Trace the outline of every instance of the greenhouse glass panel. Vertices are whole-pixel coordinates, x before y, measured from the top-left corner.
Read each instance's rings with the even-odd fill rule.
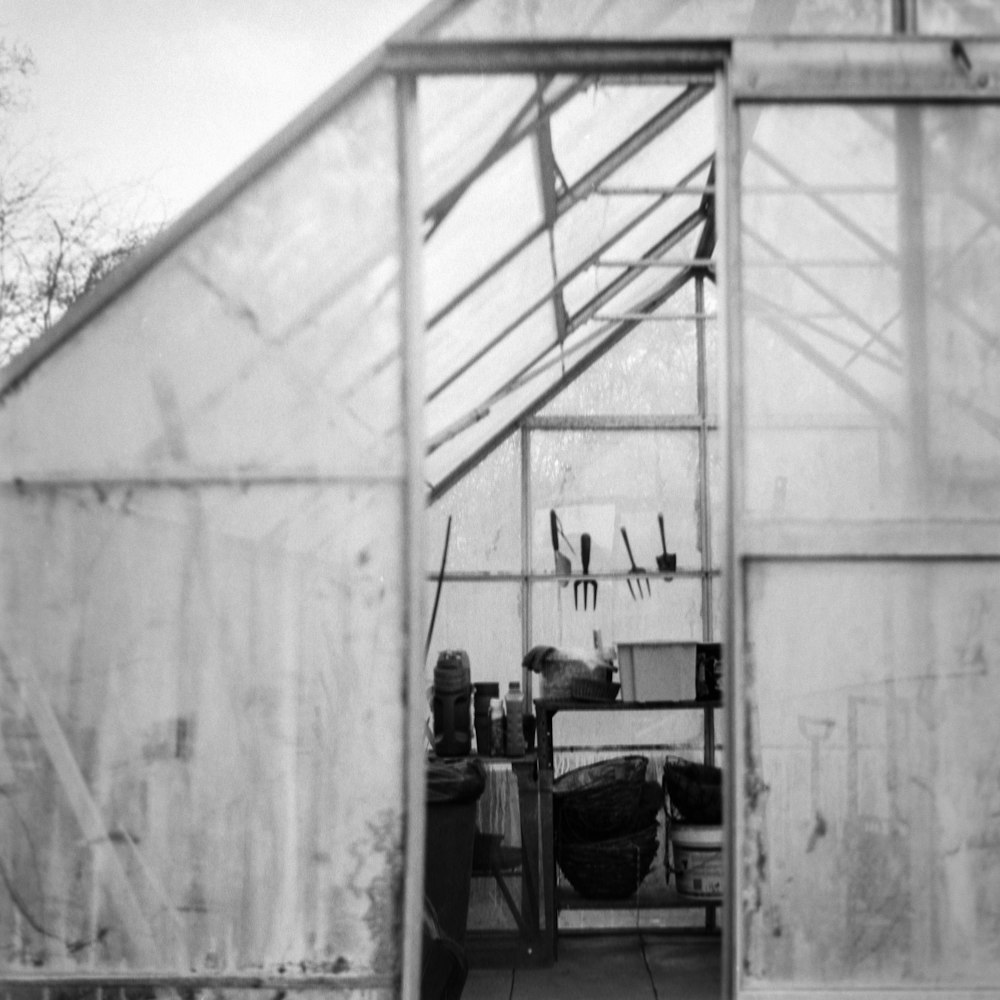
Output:
[[[427,666],[427,683],[433,686],[433,668],[441,651],[463,649],[469,656],[472,683],[497,681],[504,692],[511,681],[521,681],[523,656],[521,620],[521,589],[518,581],[470,581],[447,579],[442,588]],[[435,586],[428,582],[425,599],[427,608],[433,607]]]
[[[446,567],[448,572],[474,571],[492,573],[521,571],[521,464],[517,436],[512,436],[475,467],[429,509],[426,534],[428,570],[436,578],[440,570],[449,516],[452,520]]]
[[[481,176],[438,221],[432,233],[425,238],[424,266],[427,315],[433,316],[512,247],[531,235],[541,221],[542,211],[533,144],[524,139]]]
[[[274,969],[293,955],[317,971],[332,971],[332,955],[358,969],[392,973],[398,944],[380,930],[392,924],[402,825],[400,662],[403,658],[401,590],[393,574],[402,545],[401,488],[257,485],[186,488],[126,486],[4,487],[0,492],[0,623],[0,731],[6,795],[0,853],[8,891],[0,902],[6,969],[139,969],[153,972]],[[379,766],[372,754],[372,728],[379,733]],[[355,857],[369,859],[360,879]],[[337,779],[364,774],[364,782]]]
[[[1000,917],[1000,855],[995,834],[997,802],[995,706],[1000,695],[1000,566],[997,562],[831,563],[812,565],[777,562],[751,564],[747,581],[746,614],[749,648],[746,689],[753,693],[746,785],[760,790],[747,804],[747,871],[753,873],[745,898],[756,901],[744,911],[746,986],[821,985],[876,987],[988,988],[1000,981],[996,943]]]
[[[625,528],[637,564],[655,570],[660,544],[657,514],[664,513],[669,550],[678,554],[678,569],[700,568],[696,506],[698,474],[698,443],[695,431],[594,432],[531,432],[532,501],[535,527],[531,566],[535,572],[555,572],[547,521],[549,509],[557,509],[566,532],[577,544],[583,531],[592,535],[591,573],[623,573],[631,567],[620,529]]]
[[[688,198],[662,198],[642,205],[636,198],[605,198],[587,201],[560,220],[556,228],[556,247],[561,264],[568,272],[570,264],[582,261],[583,268],[566,284],[563,295],[572,328],[576,327],[598,307],[617,298],[616,307],[628,312],[629,304],[640,303],[676,278],[693,256],[704,219]]]
[[[917,27],[922,34],[951,36],[962,35],[975,35],[994,36],[1000,33],[1000,11],[992,0],[917,0]]]
[[[447,391],[449,384],[478,361],[489,356],[495,347],[502,347],[508,333],[526,319],[546,319],[550,342],[555,339],[555,326],[550,311],[542,308],[552,287],[553,269],[548,237],[544,234],[536,237],[503,267],[491,275],[444,316],[431,318],[427,334],[426,362],[428,369],[428,389],[432,397]],[[472,390],[472,394],[454,404],[455,416],[460,415],[462,406],[486,397]],[[485,368],[493,369],[495,379],[509,372],[491,360]],[[532,305],[537,306],[528,316],[524,315]]]
[[[995,520],[1000,477],[1000,359],[995,331],[1000,314],[1000,293],[988,270],[1000,247],[993,165],[1000,150],[1000,111],[992,107],[809,107],[765,109],[744,137],[742,254],[747,352],[746,389],[748,430],[747,511],[757,517],[781,517],[861,519],[906,516]]]
[[[2,971],[6,976],[240,976],[337,976],[347,969],[376,983],[398,983],[401,966],[398,908],[403,886],[406,620],[405,557],[413,535],[402,525],[408,486],[403,413],[395,83],[371,79],[322,118],[290,127],[294,138],[265,151],[246,174],[176,230],[171,248],[76,326],[73,312],[53,331],[52,348],[4,392],[0,418],[0,769],[5,801],[0,839]]]
[[[635,37],[672,39],[751,34],[883,34],[891,31],[892,0],[782,0],[700,0],[696,4],[686,0],[558,0],[540,5],[535,0],[478,0],[443,18],[426,35],[449,39],[474,38],[552,38],[581,37],[630,39]]]
[[[516,144],[516,137],[527,133],[534,121],[538,84],[532,76],[464,76],[425,76],[420,78],[418,89],[422,194],[427,206],[439,206],[439,211],[445,211],[482,169]],[[556,85],[545,92],[557,93]],[[428,221],[436,221],[437,212]]]
[[[553,152],[567,186],[572,187],[595,165],[602,162],[645,126],[652,128],[650,139],[656,134],[655,123],[662,119],[665,128],[674,117],[663,113],[686,91],[680,85],[616,83],[606,78],[595,82],[571,101],[554,116],[551,127]]]
[[[692,415],[697,413],[697,367],[695,331],[692,323],[649,323],[640,325],[569,386],[542,411],[543,415],[579,413],[594,414]],[[671,301],[673,308],[683,312],[692,312],[694,308],[693,283],[689,283]]]
[[[577,533],[570,533],[573,549],[562,543],[560,549],[570,560],[574,578],[564,585],[557,580],[535,582],[532,587],[532,613],[533,643],[587,651],[593,651],[593,630],[600,630],[605,643],[659,641],[702,641],[704,634],[701,583],[695,577],[675,577],[669,582],[657,574],[655,556],[636,553],[636,561],[650,571],[642,580],[642,593],[639,589],[640,577],[633,577],[631,593],[625,578],[610,579],[596,575],[596,610],[592,590],[588,594],[585,609],[579,541]],[[549,542],[548,559],[550,566],[555,562]],[[627,557],[623,557],[623,565],[615,569],[628,570]],[[591,561],[591,573],[600,573]]]
[[[293,149],[88,324],[86,336],[73,336],[44,361],[44,378],[31,377],[32,390],[10,396],[0,428],[0,472],[49,477],[83,469],[95,475],[200,475],[322,471],[332,474],[400,474],[400,363],[398,343],[396,156],[392,83],[388,80],[364,89]]]

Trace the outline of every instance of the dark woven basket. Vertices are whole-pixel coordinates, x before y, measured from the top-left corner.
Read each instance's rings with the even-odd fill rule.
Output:
[[[642,796],[645,783],[648,758],[637,755],[627,755],[573,769],[554,780],[553,789],[557,826],[561,835],[573,840],[595,840],[623,834],[634,828],[634,818]]]
[[[667,806],[668,815],[688,823],[718,825],[722,823],[722,772],[720,768],[692,762],[678,758],[667,757],[665,761],[663,776],[663,790]]]
[[[597,842],[561,842],[558,851],[557,860],[566,878],[577,892],[584,897],[598,899],[622,899],[633,895],[651,868],[658,849],[657,823],[625,836]]]
[[[615,700],[620,690],[620,684],[587,678],[576,678],[571,681],[570,689],[573,700],[611,702]]]

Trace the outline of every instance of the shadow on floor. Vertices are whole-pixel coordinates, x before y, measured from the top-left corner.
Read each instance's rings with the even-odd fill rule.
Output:
[[[550,968],[470,969],[462,1000],[608,1000],[613,997],[634,1000],[718,1000],[721,995],[721,939],[689,938],[646,933],[634,934],[559,936],[559,960]]]

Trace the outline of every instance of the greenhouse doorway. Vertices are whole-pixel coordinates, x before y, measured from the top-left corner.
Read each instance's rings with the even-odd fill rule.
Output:
[[[552,677],[523,667],[527,653],[548,646],[600,673],[602,662],[621,670],[619,644],[690,656],[667,687],[644,693],[620,673],[612,673],[615,701],[603,707],[588,700],[543,721],[549,755],[538,812],[537,941],[515,946],[518,961],[554,959],[560,936],[633,929],[695,935],[714,944],[717,970],[721,952],[721,860],[714,891],[678,889],[662,780],[668,759],[722,768],[722,702],[697,702],[696,647],[723,639],[722,559],[725,535],[721,363],[716,229],[719,53],[704,53],[695,69],[688,58],[622,67],[610,51],[593,65],[529,64],[521,71],[471,72],[454,50],[447,68],[424,69],[417,81],[428,477],[431,500],[426,526],[426,605],[433,621],[424,676],[430,690],[441,651],[465,652],[473,684],[494,684],[501,699],[512,683],[520,684],[528,704],[557,690]],[[658,792],[654,853],[615,901],[597,900],[565,875],[553,843],[551,781],[570,770],[637,755],[645,758],[645,784]],[[467,936],[487,953],[494,935],[521,935],[530,886],[518,873],[504,885],[488,874],[472,881]],[[486,761],[487,786],[477,811],[478,833],[524,853],[523,792],[507,757]],[[687,702],[684,710],[641,710],[639,702]],[[483,731],[469,734],[474,753]]]

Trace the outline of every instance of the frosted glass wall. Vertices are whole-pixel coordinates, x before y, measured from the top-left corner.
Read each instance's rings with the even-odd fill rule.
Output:
[[[742,495],[737,497],[743,576],[745,756],[742,761],[740,938],[742,987],[749,993],[780,987],[994,987],[1000,979],[1000,849],[994,832],[999,782],[996,709],[1000,682],[1000,301],[992,271],[1000,241],[994,167],[1000,147],[1000,110],[986,106],[809,106],[755,109],[743,115],[741,132],[742,436]]]
[[[367,976],[392,988],[398,975],[403,823],[404,506],[394,94],[391,81],[375,84],[352,98],[81,329],[4,398],[0,419],[0,858],[7,892],[0,894],[0,971],[242,973]]]

